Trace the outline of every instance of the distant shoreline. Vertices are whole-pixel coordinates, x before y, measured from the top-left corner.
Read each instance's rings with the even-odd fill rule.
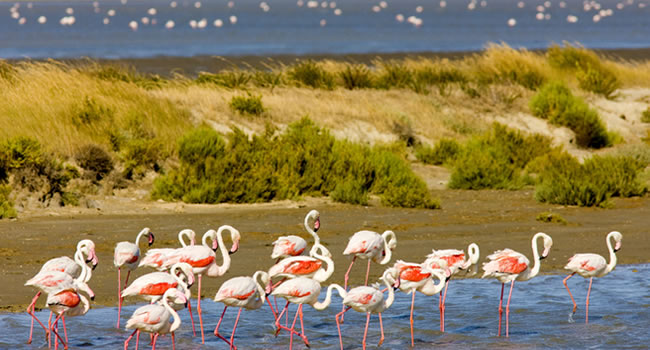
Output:
[[[73,64],[89,60],[102,63],[124,65],[132,67],[138,72],[145,73],[159,74],[168,77],[174,73],[179,73],[190,76],[195,76],[201,71],[212,72],[235,68],[253,68],[262,69],[269,66],[284,65],[290,64],[298,60],[327,60],[344,61],[356,63],[369,64],[378,59],[385,60],[411,58],[448,59],[452,60],[459,59],[482,52],[480,51],[460,51],[444,52],[425,51],[421,52],[370,53],[334,54],[285,54],[263,55],[234,55],[230,56],[204,55],[188,57],[178,56],[160,56],[141,58],[122,58],[116,59],[94,58],[63,58],[55,60]],[[646,48],[590,49],[599,54],[610,59],[624,61],[643,61],[650,60],[650,47]],[[8,59],[9,62],[20,62],[28,59]],[[533,49],[532,52],[543,52],[547,49]],[[34,61],[42,61],[47,59],[34,59]]]

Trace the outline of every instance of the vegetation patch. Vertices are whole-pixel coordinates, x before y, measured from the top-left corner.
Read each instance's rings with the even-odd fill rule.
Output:
[[[0,219],[9,218],[13,218],[17,217],[17,213],[14,207],[14,205],[9,196],[11,192],[11,185],[4,185],[0,184]]]
[[[642,113],[641,118],[641,122],[646,123],[650,123],[650,107],[649,107],[644,111]]]
[[[548,223],[555,223],[563,225],[567,225],[568,224],[567,220],[563,218],[560,214],[549,212],[542,212],[536,216],[536,220],[541,222]]]
[[[577,145],[581,147],[596,148],[600,148],[611,146],[612,142],[612,137],[607,131],[602,121],[595,110],[591,109],[583,100],[573,95],[568,87],[563,82],[555,81],[543,86],[535,96],[530,100],[530,109],[535,116],[548,120],[551,124],[568,127],[575,132]]]
[[[293,124],[282,134],[275,135],[275,130],[270,129],[263,135],[249,137],[238,129],[226,136],[226,141],[212,129],[200,128],[192,131],[182,138],[179,145],[180,166],[157,179],[154,186],[153,197],[168,200],[181,200],[194,203],[218,203],[222,202],[243,203],[262,202],[278,199],[295,198],[304,195],[318,196],[331,195],[337,201],[366,205],[369,193],[378,194],[385,205],[402,207],[437,208],[440,204],[431,197],[424,182],[413,173],[403,155],[382,147],[370,147],[337,140],[325,129],[321,129],[306,118]]]
[[[288,77],[298,84],[301,85],[313,88],[321,88],[330,90],[334,88],[335,84],[335,77],[333,73],[327,71],[318,64],[310,59],[306,61],[303,61],[289,68],[288,73]]]
[[[437,165],[448,164],[453,162],[461,151],[462,147],[456,140],[450,139],[441,139],[436,143],[434,147],[430,147],[423,145],[416,147],[415,152],[416,158],[420,161],[426,164]]]
[[[357,89],[362,89],[371,88],[373,85],[373,78],[371,73],[368,67],[364,65],[357,64],[353,65],[352,64],[348,64],[345,69],[339,73],[340,79],[341,77],[343,87],[350,90]]]
[[[229,104],[230,108],[235,112],[247,115],[259,116],[264,113],[265,109],[262,102],[262,95],[253,95],[249,93],[247,96],[233,96]]]

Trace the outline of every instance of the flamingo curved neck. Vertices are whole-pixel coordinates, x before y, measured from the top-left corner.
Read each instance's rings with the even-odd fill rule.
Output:
[[[327,289],[326,297],[323,302],[317,302],[313,304],[312,303],[313,308],[320,311],[323,310],[328,307],[331,303],[332,291],[336,288],[339,293],[342,297],[344,297],[346,293],[341,286],[340,286],[336,284],[330,284]]]
[[[142,236],[148,234],[149,230],[150,229],[146,228],[142,230],[141,230],[137,236],[135,242],[136,247],[140,248],[139,247],[139,242]]]
[[[81,272],[79,276],[76,280],[80,282],[84,282],[85,283],[89,281],[92,276],[91,268],[87,266],[83,258],[83,253],[79,250],[75,251],[74,260],[81,268]]]
[[[611,232],[606,238],[607,245],[610,255],[610,260],[603,274],[603,275],[608,273],[612,271],[615,267],[617,263],[617,258],[611,242],[613,238],[613,234]]]
[[[433,270],[431,278],[418,290],[422,293],[428,296],[434,295],[440,292],[444,286],[446,281],[446,277],[444,273],[440,272],[441,271]],[[434,277],[438,279],[439,283],[434,283],[433,280]]]
[[[223,231],[229,227],[225,225],[220,227],[216,234],[217,241],[219,246],[219,250],[222,256],[223,260],[221,267],[215,263],[214,264],[215,268],[210,269],[210,275],[214,275],[216,272],[216,276],[223,275],[229,269],[231,262],[230,255],[224,243],[222,235]],[[205,235],[203,239],[204,240],[203,244],[207,246],[206,237]]]
[[[83,313],[81,314],[86,314],[89,310],[90,307],[88,299],[81,294],[79,293],[77,293],[80,298],[81,302],[83,306]]]
[[[528,270],[524,273],[520,274],[517,280],[522,281],[528,280],[534,277],[539,273],[541,264],[540,263],[540,259],[537,242],[539,238],[542,238],[542,235],[539,233],[533,237],[532,242],[533,257],[534,263],[533,268]]]
[[[314,212],[310,212],[305,218],[304,223],[304,225],[309,234],[310,234],[313,236],[314,240],[314,245],[320,244],[320,239],[317,233],[313,230],[309,224],[309,219],[313,216],[312,213]]]
[[[256,271],[253,276],[253,279],[261,299],[263,304],[266,299],[265,286],[269,280],[269,276],[267,272],[263,271]],[[260,278],[262,278],[262,279],[260,283]]]
[[[178,283],[183,289],[185,291],[189,290],[188,289],[188,286],[186,282],[177,274],[177,270],[181,268],[178,266],[174,266],[170,271],[170,273],[172,276]],[[181,270],[181,273],[185,274],[185,272]]]
[[[181,321],[180,317],[179,316],[175,310],[168,304],[168,298],[164,296],[162,302],[164,307],[166,308],[168,312],[170,312],[174,320],[169,330],[169,332],[173,332],[180,327]]]
[[[190,245],[194,245],[195,241],[194,236],[195,238],[195,232],[189,229],[187,229],[179,232],[178,237],[178,239],[182,247],[185,247],[189,244],[186,244],[184,238],[188,238],[189,242],[190,240]]]
[[[384,283],[386,286],[388,290],[388,296],[384,303],[384,310],[390,307],[394,301],[395,297],[394,289],[391,282],[386,278],[384,276]]]
[[[315,280],[322,283],[323,282],[330,278],[334,271],[334,263],[332,259],[326,256],[318,254],[317,252],[314,252],[313,258],[314,257],[326,263],[328,265],[324,271],[322,268],[317,271],[313,278]]]
[[[383,259],[380,262],[381,265],[387,264],[391,259],[392,255],[392,251],[389,244],[388,238],[389,236],[392,240],[396,240],[395,234],[391,231],[386,231],[381,236],[384,242],[384,249],[385,255]]]

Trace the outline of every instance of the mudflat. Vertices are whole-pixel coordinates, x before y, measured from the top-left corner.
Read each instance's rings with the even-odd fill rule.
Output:
[[[302,236],[313,243],[302,224],[308,210],[317,209],[321,215],[321,228],[318,233],[333,255],[336,270],[329,282],[341,283],[351,258],[341,255],[349,238],[354,232],[364,229],[376,231],[393,230],[399,239],[391,264],[398,259],[420,263],[431,250],[448,248],[465,249],[469,243],[476,242],[481,248],[481,262],[496,249],[512,248],[532,258],[531,239],[536,232],[545,232],[553,237],[554,244],[548,259],[542,261],[542,273],[563,273],[562,268],[572,254],[582,252],[598,253],[608,258],[605,235],[614,229],[624,234],[622,249],[617,254],[619,264],[649,263],[647,234],[650,226],[650,196],[613,200],[611,209],[571,207],[539,203],[534,200],[532,191],[474,191],[440,190],[433,193],[441,198],[443,210],[398,209],[379,206],[353,206],[334,203],[326,199],[309,198],[296,202],[289,201],[246,205],[193,205],[135,201],[103,204],[102,210],[53,210],[33,215],[27,213],[17,220],[0,222],[0,272],[4,278],[0,295],[0,310],[17,312],[24,311],[36,291],[22,284],[35,274],[47,259],[64,255],[72,256],[79,240],[87,238],[95,241],[100,264],[94,272],[90,285],[96,294],[95,305],[115,305],[117,298],[117,273],[112,261],[113,250],[117,241],[132,240],[143,227],[150,227],[156,236],[155,248],[179,246],[176,236],[181,229],[190,228],[199,234],[226,223],[240,230],[242,238],[239,252],[231,256],[233,265],[224,277],[204,279],[203,297],[213,298],[220,284],[228,278],[241,275],[251,275],[257,270],[267,270],[274,262],[270,257],[273,241],[281,235],[294,234]],[[350,279],[352,285],[362,284],[366,266],[365,260],[357,260]],[[568,224],[545,223],[536,220],[538,214],[548,211],[561,215]],[[384,268],[372,263],[370,281],[377,280]],[[153,270],[137,269],[131,279]],[[147,249],[143,239],[142,255]],[[44,300],[39,300],[37,306],[43,306]]]

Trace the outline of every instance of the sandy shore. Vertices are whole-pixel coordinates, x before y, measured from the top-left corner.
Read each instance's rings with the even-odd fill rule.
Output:
[[[650,222],[650,197],[614,200],[614,209],[581,208],[541,204],[533,200],[532,191],[467,191],[441,190],[434,193],[442,199],[443,210],[394,209],[376,206],[365,207],[337,204],[325,199],[309,198],[300,202],[287,201],[252,205],[191,205],[108,198],[101,202],[101,210],[94,209],[64,208],[23,214],[19,220],[0,222],[0,237],[3,242],[0,252],[0,271],[7,281],[0,294],[0,311],[23,311],[35,292],[22,284],[37,272],[43,263],[54,256],[73,255],[76,241],[89,237],[95,241],[100,262],[90,284],[97,296],[96,305],[116,305],[116,272],[112,262],[113,248],[118,241],[133,240],[140,229],[148,225],[156,235],[156,248],[177,246],[176,233],[183,228],[193,228],[198,234],[227,222],[242,232],[241,250],[232,257],[232,266],[226,276],[214,279],[208,278],[204,284],[204,296],[213,297],[220,284],[227,278],[240,275],[248,275],[259,269],[267,269],[274,263],[270,258],[271,242],[279,236],[289,234],[307,235],[302,226],[304,215],[311,209],[320,210],[322,226],[319,234],[334,256],[336,270],[330,282],[341,282],[350,260],[341,255],[350,235],[363,228],[381,232],[389,228],[397,233],[398,245],[393,260],[421,261],[433,248],[465,248],[472,241],[481,246],[481,260],[494,250],[509,247],[531,256],[530,239],[535,232],[542,231],[553,236],[554,244],[549,259],[543,261],[542,273],[560,273],[568,257],[577,252],[592,252],[607,255],[604,237],[610,230],[618,230],[624,234],[623,248],[618,254],[619,264],[649,263],[647,233]],[[567,225],[544,223],[534,220],[543,210],[558,213],[568,221]],[[351,281],[355,285],[362,281],[366,266],[360,262],[353,270]],[[373,264],[371,271],[373,279],[378,277],[383,268]],[[151,271],[145,269],[136,271],[137,276]],[[37,304],[42,307],[44,298]]]

